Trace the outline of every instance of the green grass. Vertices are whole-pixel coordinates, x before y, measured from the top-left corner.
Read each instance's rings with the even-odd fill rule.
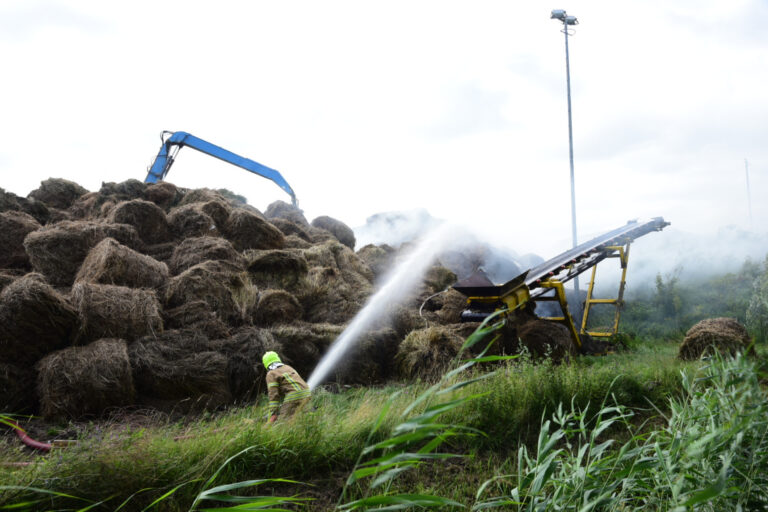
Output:
[[[756,363],[740,356],[734,359],[715,359],[705,369],[685,371],[681,386],[684,395],[669,401],[671,410],[663,427],[647,429],[637,428],[630,420],[634,414],[623,406],[605,406],[592,418],[579,407],[559,408],[542,426],[535,449],[520,448],[515,471],[509,474],[497,474],[480,487],[473,505],[473,511],[501,507],[507,510],[530,511],[559,510],[672,510],[681,512],[689,510],[764,510],[768,504],[768,406]],[[631,437],[620,444],[604,434],[613,428],[625,429]]]
[[[104,427],[102,433],[83,439],[78,446],[44,456],[34,468],[1,472],[3,484],[44,489],[97,502],[111,498],[96,510],[112,510],[131,496],[132,508],[148,505],[165,493],[181,485],[172,495],[158,503],[158,510],[187,510],[207,479],[232,455],[244,452],[221,469],[216,482],[227,483],[256,479],[284,478],[318,484],[314,487],[294,486],[278,482],[264,483],[269,492],[298,493],[317,498],[317,503],[306,507],[322,510],[331,507],[366,444],[385,440],[397,424],[399,415],[429,387],[425,383],[375,389],[358,389],[339,394],[319,392],[313,396],[314,412],[301,415],[294,423],[265,427],[263,404],[252,408],[237,409],[188,424],[169,423],[131,430],[118,425]],[[485,435],[449,439],[449,446],[468,457],[462,460],[422,464],[407,478],[417,477],[413,488],[441,486],[438,480],[429,476],[430,467],[498,466],[522,444],[531,443],[539,433],[541,418],[555,411],[560,403],[598,407],[608,397],[647,416],[654,413],[651,402],[661,406],[680,391],[680,370],[689,367],[674,360],[677,345],[659,342],[636,345],[628,351],[607,356],[578,358],[568,365],[506,363],[493,376],[467,387],[468,394],[485,394],[444,414],[445,422],[484,431]],[[0,497],[0,504],[5,505],[29,498],[30,493],[10,490]],[[379,413],[394,393],[399,392],[379,429],[373,432]],[[2,460],[12,460],[19,451],[6,446]],[[60,507],[68,500],[56,497]],[[477,370],[469,376],[480,376]]]

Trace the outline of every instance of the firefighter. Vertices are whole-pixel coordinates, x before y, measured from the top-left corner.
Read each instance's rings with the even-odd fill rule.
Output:
[[[273,423],[279,418],[285,419],[290,417],[303,408],[309,401],[311,397],[311,392],[307,384],[296,371],[290,366],[282,363],[277,353],[273,351],[268,351],[263,356],[262,360],[267,372],[266,379],[268,390],[269,403],[268,422]]]

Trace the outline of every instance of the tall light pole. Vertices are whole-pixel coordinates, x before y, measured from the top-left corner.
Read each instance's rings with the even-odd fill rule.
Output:
[[[752,209],[751,202],[751,197],[749,177],[749,173],[748,162],[746,158],[745,159],[746,184],[747,190],[747,194],[749,214],[750,225],[750,229],[752,229],[753,225]]]
[[[563,23],[563,32],[565,36],[566,71],[567,87],[568,122],[569,140],[570,175],[571,195],[572,235],[573,248],[577,246],[576,212],[575,203],[574,159],[573,152],[572,119],[570,81],[569,53],[568,46],[568,26],[579,24],[576,17],[567,15],[566,10],[552,10],[551,15],[551,19],[557,19]],[[578,298],[580,296],[578,275],[574,280],[574,287]]]

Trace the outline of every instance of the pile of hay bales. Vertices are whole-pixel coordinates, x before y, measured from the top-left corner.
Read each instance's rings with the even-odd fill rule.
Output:
[[[0,189],[0,411],[40,413],[51,418],[94,417],[124,406],[149,406],[184,412],[250,402],[266,391],[261,357],[266,350],[275,350],[307,380],[318,363],[375,290],[376,282],[397,259],[398,251],[388,246],[368,246],[356,254],[354,232],[342,222],[324,215],[309,222],[300,209],[278,200],[262,214],[234,193],[204,189],[188,190],[167,183],[145,184],[137,180],[104,184],[93,193],[68,180],[49,179],[25,199]],[[340,384],[370,385],[396,378],[435,378],[455,355],[468,329],[456,325],[465,298],[452,290],[444,291],[457,278],[451,271],[436,265],[404,305],[393,305],[332,373],[331,381]]]
[[[754,350],[752,346],[750,337],[745,327],[733,318],[715,318],[702,320],[689,329],[679,349],[678,358],[684,360],[696,360],[704,356],[711,355],[716,352],[725,355],[734,355],[738,352],[754,355]]]

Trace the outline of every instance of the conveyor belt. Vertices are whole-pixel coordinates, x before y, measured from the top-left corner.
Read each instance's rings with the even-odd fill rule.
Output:
[[[496,285],[485,278],[478,281],[476,277],[471,277],[455,284],[454,288],[465,295],[478,297],[489,296],[503,296],[510,290],[523,283],[531,290],[534,297],[542,292],[533,292],[545,280],[554,278],[564,283],[597,264],[615,251],[606,248],[625,244],[653,231],[658,231],[670,224],[661,217],[657,217],[645,222],[631,221],[625,225],[594,238],[556,256],[523,273],[504,284]]]
[[[563,316],[545,318],[564,324],[568,329],[575,345],[578,349],[590,350],[582,345],[580,337],[568,308],[566,293],[563,284],[596,265],[605,258],[614,257],[620,258],[623,271],[617,299],[591,299],[595,276],[594,270],[587,295],[581,333],[596,336],[610,336],[616,333],[622,301],[629,244],[637,238],[654,231],[659,231],[669,224],[661,216],[644,222],[630,221],[626,225],[605,233],[562,253],[519,275],[514,279],[499,285],[495,284],[480,270],[468,278],[456,283],[453,288],[468,297],[467,302],[468,307],[461,315],[461,321],[480,321],[496,310],[505,310],[510,313],[532,301],[558,301]],[[617,309],[613,331],[609,332],[586,331],[587,318],[589,306],[597,304],[611,304]],[[544,295],[550,291],[553,295]]]
[[[613,251],[606,252],[606,248],[624,245],[644,235],[654,231],[659,231],[669,224],[660,216],[644,222],[630,221],[626,225],[603,234],[579,245],[529,270],[525,279],[525,283],[532,290],[538,286],[542,281],[554,277],[562,282],[566,282],[598,263]]]

